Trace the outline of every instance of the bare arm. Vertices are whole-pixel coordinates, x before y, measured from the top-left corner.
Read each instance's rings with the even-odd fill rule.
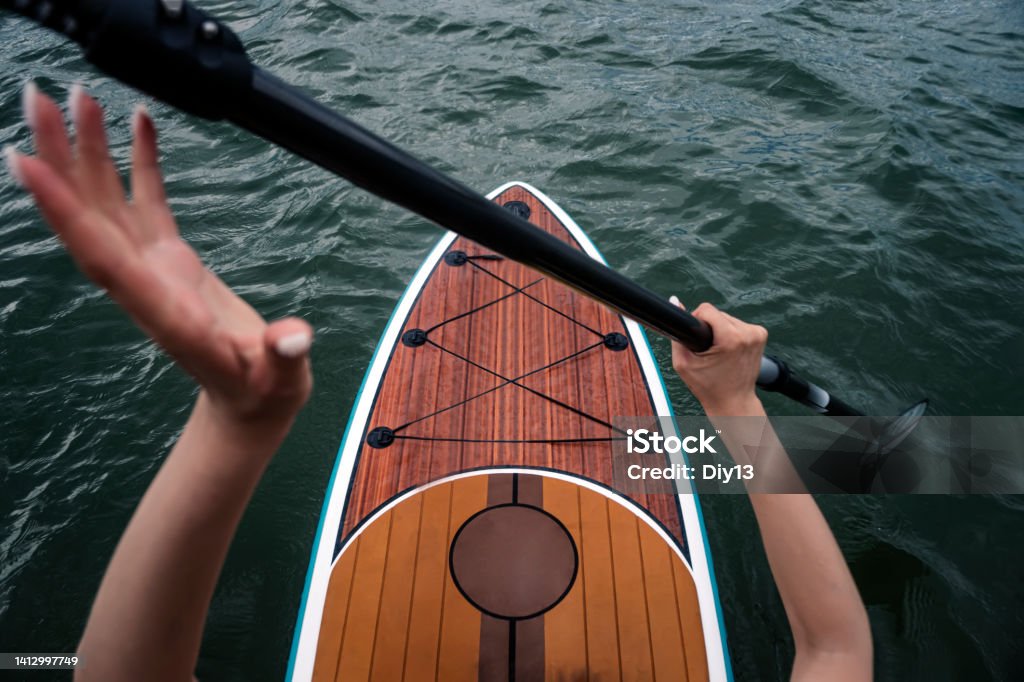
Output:
[[[276,429],[263,433],[249,425],[233,423],[218,416],[205,395],[200,397],[183,433],[141,501],[119,543],[99,589],[78,653],[85,663],[76,676],[77,680],[189,680],[195,667],[208,608],[231,539],[260,476],[287,431]]]
[[[78,652],[84,662],[76,671],[77,681],[191,680],[209,604],[230,542],[256,484],[311,391],[311,378],[307,356],[313,332],[305,322],[292,318],[268,324],[204,266],[180,236],[166,202],[157,160],[155,129],[146,111],[138,109],[133,118],[131,201],[127,200],[107,148],[101,108],[80,89],[72,90],[70,106],[77,137],[70,143],[59,107],[29,84],[24,97],[25,118],[33,132],[37,155],[32,158],[7,149],[7,160],[14,178],[33,194],[42,212],[84,273],[106,289],[113,299],[203,387],[181,437],[144,496],[119,543],[98,591]]]
[[[853,682],[872,679],[873,658],[871,634],[866,611],[834,536],[814,500],[809,494],[777,494],[757,492],[757,483],[751,482],[748,487],[767,557],[793,633],[796,652],[791,679],[798,681],[827,679]],[[740,442],[759,443],[757,455],[758,470],[784,476],[790,482],[795,479],[782,446],[771,427],[755,391],[755,381],[768,334],[762,327],[746,324],[704,303],[693,314],[712,326],[715,342],[709,351],[696,355],[678,344],[673,344],[673,366],[703,405],[710,418],[746,416],[751,420],[731,420],[721,435],[734,458],[741,464],[753,463]]]

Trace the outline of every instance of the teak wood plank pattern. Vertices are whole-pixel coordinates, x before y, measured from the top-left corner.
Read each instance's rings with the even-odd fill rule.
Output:
[[[557,607],[544,616],[545,626],[546,678],[557,679],[561,669],[589,672],[588,653],[591,643],[585,626],[587,605],[584,600],[585,586],[588,580],[587,561],[581,561],[575,586]],[[580,547],[582,543],[580,512],[580,489],[576,486],[565,486],[546,476],[543,480],[545,508],[561,520]]]
[[[415,347],[396,343],[373,407],[366,434],[378,427],[395,428],[398,438],[387,448],[375,449],[364,442],[359,453],[337,545],[338,549],[360,523],[398,493],[468,469],[513,465],[548,468],[576,474],[611,487],[613,442],[495,442],[500,441],[565,441],[609,438],[609,427],[582,416],[581,412],[607,423],[620,416],[655,414],[634,349],[617,352],[602,345],[604,333],[627,334],[622,317],[567,287],[507,259],[500,259],[476,244],[459,237],[448,251],[466,253],[471,259],[459,265],[438,262],[402,328],[426,330],[428,341]],[[520,202],[528,206],[532,223],[579,249],[567,229],[536,197],[515,185],[496,198],[497,203]],[[669,494],[641,494],[634,497],[686,551],[677,499]]]
[[[475,680],[478,667],[478,649],[481,614],[459,594],[452,581],[450,573],[446,570],[443,585],[443,596],[436,680]],[[482,475],[465,479],[452,486],[452,498],[445,551],[447,557],[452,539],[463,521],[468,518],[476,511],[486,506],[487,494],[487,481]]]
[[[437,667],[437,656],[444,598],[444,587],[447,577],[448,544],[454,531],[450,526],[452,493],[451,486],[442,485],[426,489],[422,494],[424,502],[416,548],[415,571],[413,575],[411,609],[408,630],[408,639],[403,657],[404,665],[404,679],[410,682],[434,680]]]
[[[390,642],[404,638],[404,634],[408,632],[412,601],[412,591],[417,566],[416,553],[421,526],[423,496],[416,496],[407,503],[395,508],[392,518],[392,526],[387,547],[387,557],[376,626],[379,639]],[[404,648],[396,656],[389,646],[375,646],[370,675],[375,679],[403,679]]]
[[[707,680],[708,673],[696,591],[690,571],[676,549],[636,509],[606,493],[546,474],[506,473],[491,471],[451,479],[403,497],[361,528],[336,561],[328,589],[313,678],[317,682],[349,680],[551,680]],[[574,574],[565,573],[567,588],[538,616],[516,619],[482,614],[469,598],[486,603],[496,593],[530,600],[530,586],[542,585],[558,567],[558,554],[552,547],[549,559],[525,567],[521,579],[485,585],[484,591],[464,592],[467,573],[487,564],[486,555],[478,562],[448,564],[447,558],[464,548],[474,523],[512,508],[541,522],[561,526],[578,564]],[[502,532],[499,524],[486,526],[482,539]]]

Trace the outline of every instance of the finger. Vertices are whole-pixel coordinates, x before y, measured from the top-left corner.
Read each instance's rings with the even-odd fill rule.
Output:
[[[693,353],[678,341],[672,340],[671,345],[672,360],[673,368],[680,374],[688,368],[693,357]],[[671,303],[683,310],[686,310],[685,306],[681,303],[677,297],[673,295],[669,299]]]
[[[744,344],[750,347],[759,347],[763,349],[767,342],[768,336],[768,332],[766,328],[760,325],[748,323],[738,320],[737,321],[740,335]]]
[[[155,127],[144,104],[140,103],[134,108],[131,124],[133,136],[132,155],[132,198],[138,203],[147,203],[151,202],[162,203],[166,201],[166,197],[158,161]]]
[[[72,87],[69,97],[69,108],[75,129],[76,181],[82,194],[108,216],[120,223],[126,206],[124,191],[120,178],[109,154],[108,142],[104,125],[102,107],[77,84]]]
[[[134,109],[131,122],[133,137],[131,182],[132,202],[144,232],[144,238],[151,238],[155,236],[177,236],[177,229],[172,215],[167,205],[166,196],[159,161],[155,126],[144,104],[138,103]]]
[[[715,306],[708,302],[703,302],[693,311],[693,315],[699,319],[710,323],[711,320],[722,321],[726,318],[726,314],[715,307]]]
[[[730,338],[734,338],[737,343],[753,346],[766,344],[768,335],[767,330],[762,326],[746,322],[730,314],[720,310],[724,322],[729,325],[730,329],[729,334]]]
[[[313,330],[309,324],[302,319],[291,317],[269,324],[264,333],[264,342],[274,375],[274,393],[303,394],[308,390],[309,380],[308,354],[313,340]]]
[[[26,190],[26,182],[24,174],[21,167],[21,156],[12,145],[6,145],[3,150],[8,173],[17,186]]]
[[[693,316],[709,325],[715,333],[715,340],[717,345],[718,337],[718,332],[725,331],[731,327],[732,318],[727,314],[708,302],[703,302],[692,312]]]
[[[109,221],[83,204],[70,185],[42,160],[20,154],[9,148],[7,158],[13,174],[34,197],[44,217],[66,246],[80,268],[88,277],[107,290],[116,289],[118,273],[134,254],[134,248]]]
[[[71,146],[67,136],[62,112],[52,100],[40,92],[34,82],[30,80],[25,84],[22,95],[22,105],[24,118],[33,135],[34,144],[38,157],[47,163],[57,173],[68,182],[72,181],[74,162]]]
[[[199,315],[187,313],[203,309],[180,292],[166,292],[161,279],[154,276],[149,268],[140,267],[136,247],[102,214],[85,205],[67,182],[41,160],[19,154],[9,146],[4,152],[12,175],[26,190],[32,193],[44,217],[64,244],[83,273],[109,293],[149,335],[173,352],[195,344],[194,335],[212,326],[211,320],[193,320]],[[175,333],[179,329],[187,332],[182,339],[176,338]]]
[[[741,337],[739,329],[736,324],[734,319],[708,302],[703,302],[693,312],[693,316],[711,326],[713,337],[713,345],[704,353],[712,353],[718,350],[734,348],[738,344]]]
[[[737,329],[744,326],[748,324],[743,321],[727,312],[719,310],[722,320],[737,328]]]

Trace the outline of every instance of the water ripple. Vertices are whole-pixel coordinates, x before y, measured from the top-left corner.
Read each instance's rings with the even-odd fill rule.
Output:
[[[827,3],[811,0],[703,3],[435,3],[414,12],[401,2],[205,0],[202,4],[240,30],[254,60],[482,191],[517,177],[543,187],[586,228],[614,266],[656,290],[694,304],[706,299],[770,327],[772,348],[857,404],[887,411],[928,394],[940,414],[1020,414],[1024,363],[1024,89],[1024,16],[1016,1]],[[280,678],[324,488],[352,398],[393,304],[439,231],[236,129],[190,118],[155,103],[168,190],[183,232],[213,268],[269,318],[298,313],[315,324],[316,395],[260,487],[229,560],[209,623],[199,675],[238,680]],[[73,267],[23,195],[0,185],[0,520],[0,637],[11,650],[73,647],[106,561],[132,509],[184,423],[195,388]],[[835,499],[825,505],[868,603],[875,633],[878,679],[1011,679],[1020,662],[1013,636],[1023,625],[1012,567],[1020,563],[1022,505],[1012,499],[914,499]],[[739,679],[769,679],[788,675],[788,629],[763,557],[750,549],[755,520],[735,499],[707,500],[707,516]],[[70,83],[81,80],[107,104],[115,159],[123,168],[128,156],[128,116],[137,94],[95,74],[67,44],[4,16],[0,20],[0,143],[28,146],[18,110],[18,89],[28,74],[61,101]],[[669,382],[673,398],[683,411],[697,406],[677,382]],[[769,397],[773,413],[798,412],[800,408]],[[668,346],[657,342],[655,352],[667,369]]]

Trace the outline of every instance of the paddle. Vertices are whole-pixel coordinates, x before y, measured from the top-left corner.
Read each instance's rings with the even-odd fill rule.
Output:
[[[708,325],[631,280],[573,248],[310,98],[305,94],[252,64],[236,34],[217,20],[184,0],[0,0],[0,7],[9,8],[63,34],[82,45],[86,59],[111,76],[177,108],[205,118],[234,123],[345,178],[359,186],[501,254],[555,278],[698,353],[712,346],[712,333]],[[779,393],[830,416],[857,416],[863,413],[796,374],[781,360],[766,355],[762,360],[758,386]],[[926,400],[910,409],[923,414]]]

